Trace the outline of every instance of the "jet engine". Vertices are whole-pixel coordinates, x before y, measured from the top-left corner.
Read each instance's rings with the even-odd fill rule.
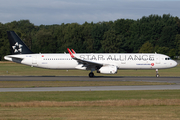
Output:
[[[112,65],[108,65],[110,66],[105,66],[101,67],[98,71],[97,69],[97,73],[108,74],[116,74],[117,72],[117,67]]]

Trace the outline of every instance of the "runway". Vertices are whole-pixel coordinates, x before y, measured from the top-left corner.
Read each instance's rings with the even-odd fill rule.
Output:
[[[33,92],[38,91],[36,92],[49,91],[111,91],[128,90],[176,90],[180,89],[180,85],[156,85],[152,86],[100,86],[92,87],[94,86],[88,87],[48,87],[32,88],[0,88],[0,92]]]
[[[69,77],[63,76],[0,76],[0,81],[135,81],[154,82],[161,82],[176,83],[176,85],[159,85],[133,86],[99,86],[93,87],[95,86],[83,87],[49,87],[23,88],[0,88],[0,92],[24,92],[43,91],[102,91],[121,90],[176,90],[174,89],[179,90],[180,88],[180,77],[162,77],[158,78],[152,77],[131,77],[113,76],[100,76],[92,78],[91,78],[84,76],[73,76]]]
[[[86,76],[0,76],[0,81],[136,81],[153,82],[162,82],[173,83],[180,84],[180,77],[158,77],[160,78],[152,77],[134,77],[118,76],[95,76],[94,78],[90,78]]]

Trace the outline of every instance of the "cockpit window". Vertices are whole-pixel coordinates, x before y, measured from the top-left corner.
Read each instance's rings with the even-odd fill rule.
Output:
[[[171,60],[171,58],[165,58],[165,60]]]

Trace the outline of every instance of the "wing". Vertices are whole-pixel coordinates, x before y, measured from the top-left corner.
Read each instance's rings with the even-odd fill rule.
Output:
[[[71,57],[75,60],[80,64],[84,64],[82,65],[88,68],[89,67],[90,67],[98,69],[102,67],[104,64],[90,61],[85,60],[75,57],[75,56],[68,47],[67,49]]]

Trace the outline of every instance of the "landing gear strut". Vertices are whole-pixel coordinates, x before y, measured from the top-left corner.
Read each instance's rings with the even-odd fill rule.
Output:
[[[156,70],[156,77],[158,78],[159,77],[158,70],[157,68]]]
[[[94,73],[92,72],[90,72],[89,75],[90,78],[94,77]]]

